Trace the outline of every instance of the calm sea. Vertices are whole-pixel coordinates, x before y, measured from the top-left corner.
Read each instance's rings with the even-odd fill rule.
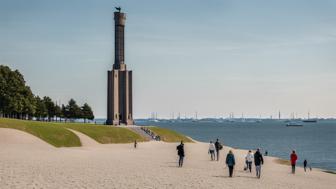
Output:
[[[281,120],[264,120],[261,122],[230,122],[226,121],[220,122],[194,122],[190,121],[182,122],[161,122],[139,121],[136,123],[139,125],[153,125],[171,129],[189,136],[199,141],[206,142],[219,138],[224,144],[235,148],[248,149],[253,149],[260,148],[264,151],[267,150],[269,155],[285,159],[289,159],[289,156],[292,149],[296,150],[299,157],[298,163],[302,164],[304,159],[307,159],[309,164],[313,167],[336,171],[336,120],[320,120],[316,123],[304,123],[304,127],[286,127],[286,123]]]

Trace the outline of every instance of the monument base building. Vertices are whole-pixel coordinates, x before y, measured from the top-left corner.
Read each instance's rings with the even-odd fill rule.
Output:
[[[121,13],[120,8],[117,8],[118,12],[114,12],[115,28],[115,59],[112,70],[108,71],[107,102],[107,119],[106,124],[111,125],[118,125],[122,124],[129,125],[134,125],[133,119],[132,110],[132,71],[127,70],[126,65],[124,62],[124,30],[126,17],[125,13]]]
[[[122,70],[113,70],[108,72],[108,118],[106,123],[109,125],[118,125],[122,124],[131,125],[133,124],[132,109],[132,71]]]

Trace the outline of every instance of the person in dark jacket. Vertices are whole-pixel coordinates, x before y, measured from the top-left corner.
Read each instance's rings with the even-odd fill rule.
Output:
[[[295,150],[293,150],[291,156],[290,154],[290,158],[292,169],[292,174],[295,174],[295,170],[296,162],[298,158],[296,154]]]
[[[179,161],[178,163],[179,167],[182,167],[183,165],[183,160],[185,155],[184,152],[184,145],[182,140],[180,144],[180,145],[177,146],[177,153],[179,157]]]
[[[229,169],[229,177],[232,177],[233,173],[233,171],[235,164],[235,159],[234,155],[231,150],[230,150],[226,157],[226,163]]]
[[[306,159],[305,159],[303,163],[304,167],[304,171],[306,172],[307,165],[308,163]]]
[[[260,149],[258,148],[254,155],[254,161],[256,170],[256,174],[257,178],[260,178],[261,174],[261,166],[264,162],[262,155],[260,152]]]
[[[220,153],[219,152],[223,147],[221,143],[220,144],[219,139],[217,139],[215,143],[216,153],[216,157],[218,162],[219,160],[219,155]]]

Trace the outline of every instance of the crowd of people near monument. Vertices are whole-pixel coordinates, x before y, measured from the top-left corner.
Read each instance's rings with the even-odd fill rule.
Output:
[[[261,168],[264,163],[264,159],[260,149],[258,148],[253,154],[252,150],[250,150],[248,152],[245,157],[245,162],[244,171],[246,171],[252,173],[252,169],[253,163],[254,162],[256,177],[260,179],[261,177]],[[209,144],[208,154],[210,154],[210,157],[211,161],[215,161],[215,160],[219,161],[220,153],[220,149],[221,151],[223,147],[222,145],[219,141],[219,139],[218,138],[214,144],[211,140]],[[226,168],[228,168],[229,173],[229,177],[233,177],[233,173],[235,168],[236,162],[236,160],[234,154],[232,150],[229,150],[225,160]],[[181,143],[176,147],[177,153],[179,157],[178,163],[178,167],[183,167],[183,161],[185,156],[184,145],[183,141],[181,141]],[[295,169],[298,158],[298,156],[295,151],[296,150],[293,150],[289,157],[292,170],[292,174],[295,174]],[[303,166],[305,173],[309,162],[305,159],[303,162]],[[269,152],[265,151],[265,156],[267,156]],[[311,171],[311,166],[310,169]]]
[[[161,137],[158,135],[157,135],[153,132],[147,127],[141,127],[141,131],[142,130],[147,134],[150,136],[151,136],[152,139],[156,141],[161,141]]]

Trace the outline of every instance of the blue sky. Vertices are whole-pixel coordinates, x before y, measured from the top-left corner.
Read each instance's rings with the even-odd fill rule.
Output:
[[[113,1],[73,0],[45,1],[41,0],[0,0],[0,63],[21,71],[34,93],[42,96],[47,95],[64,103],[73,96],[79,103],[87,102],[93,107],[96,117],[106,117],[106,100],[107,70],[111,68],[114,60],[113,53],[113,16],[114,6],[120,6],[127,13],[126,28],[126,65],[134,71],[134,117],[149,117],[151,112],[158,112],[158,117],[171,117],[172,113],[191,116],[198,112],[199,117],[216,116],[228,116],[231,111],[239,118],[243,112],[246,117],[263,117],[276,116],[279,109],[287,118],[293,111],[300,116],[306,116],[308,111],[321,117],[336,117],[336,1],[328,0],[284,0],[280,1],[264,0],[220,0],[205,1],[201,0],[172,0],[168,1],[148,0]]]

